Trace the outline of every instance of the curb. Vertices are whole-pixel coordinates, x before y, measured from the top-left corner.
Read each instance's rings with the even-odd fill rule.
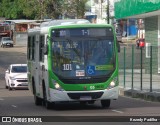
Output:
[[[143,100],[156,102],[160,102],[160,93],[153,92],[149,92],[137,90],[128,89],[128,90],[123,88],[119,88],[119,95],[124,96],[130,97],[133,98],[138,98]]]

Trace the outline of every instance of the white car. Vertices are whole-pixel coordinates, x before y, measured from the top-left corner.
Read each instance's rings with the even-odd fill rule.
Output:
[[[13,47],[13,39],[12,41],[10,37],[2,37],[1,42],[1,47],[3,47],[3,48],[7,46]]]
[[[13,89],[28,89],[28,85],[27,70],[27,64],[11,64],[7,70],[6,69],[5,77],[6,85],[6,89],[12,90]]]

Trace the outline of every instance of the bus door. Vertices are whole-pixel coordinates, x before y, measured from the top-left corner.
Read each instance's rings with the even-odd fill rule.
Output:
[[[35,43],[34,48],[34,56],[35,56],[33,65],[34,69],[34,78],[36,86],[36,94],[39,93],[40,93],[40,86],[39,73],[39,69],[40,71],[39,66],[40,65],[39,58],[39,36],[40,35],[36,34],[35,39],[34,45]]]

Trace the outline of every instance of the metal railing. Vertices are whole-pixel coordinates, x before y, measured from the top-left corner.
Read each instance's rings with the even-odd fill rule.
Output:
[[[159,46],[149,46],[149,49],[143,48],[136,48],[136,46],[134,45],[133,45],[126,46],[121,46],[121,53],[119,53],[119,83],[120,87],[122,87],[128,89],[140,90],[152,92],[160,92],[160,75],[158,72],[158,62],[158,58],[160,58],[158,54],[158,49],[160,52],[160,48],[157,47]],[[149,56],[147,55],[149,52]]]

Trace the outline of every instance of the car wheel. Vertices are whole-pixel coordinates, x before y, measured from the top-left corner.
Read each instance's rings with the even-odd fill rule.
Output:
[[[8,88],[10,92],[12,89],[9,85]]]
[[[101,104],[103,108],[109,108],[110,106],[110,104],[111,100],[101,100]]]
[[[6,84],[5,88],[8,89],[7,82],[5,78],[5,84]]]

